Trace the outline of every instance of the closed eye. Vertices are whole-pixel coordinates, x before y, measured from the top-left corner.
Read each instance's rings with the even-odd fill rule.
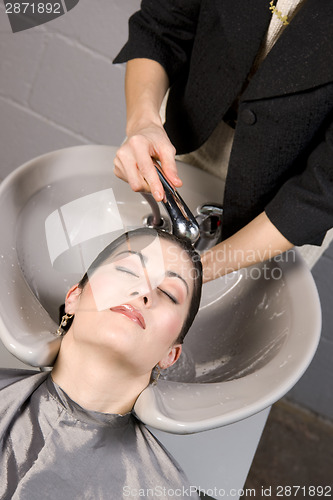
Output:
[[[131,269],[120,266],[116,266],[115,269],[118,271],[126,273],[138,278],[140,277],[140,276],[131,270]]]
[[[178,300],[171,294],[168,292],[160,288],[158,288],[158,290],[168,297],[174,304],[179,304]]]

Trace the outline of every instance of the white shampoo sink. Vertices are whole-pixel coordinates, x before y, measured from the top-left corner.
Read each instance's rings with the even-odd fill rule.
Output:
[[[315,352],[320,337],[321,313],[317,291],[311,275],[299,254],[293,250],[272,261],[233,273],[204,285],[200,311],[187,337],[179,364],[165,373],[157,385],[148,387],[137,400],[134,410],[142,421],[158,429],[174,433],[185,434],[211,429],[244,419],[268,407],[289,391],[307,368]],[[151,212],[148,203],[113,174],[113,159],[117,148],[105,146],[79,146],[46,154],[23,165],[4,180],[0,187],[0,277],[1,281],[0,322],[1,339],[10,352],[25,363],[34,366],[50,366],[57,354],[60,340],[53,336],[58,324],[58,308],[70,286],[76,282],[94,255],[110,241],[108,215],[115,202],[121,218],[111,222],[120,231],[142,225],[143,218]],[[221,202],[222,183],[207,173],[179,162],[179,173],[185,186],[178,191],[194,214],[199,206],[207,202]],[[71,231],[80,216],[91,232],[84,237]],[[53,229],[52,222],[67,227],[68,239],[62,239]],[[92,209],[84,216],[79,202],[83,199],[88,200]],[[106,202],[95,209],[95,195]],[[69,221],[64,207],[75,207]],[[112,189],[117,200],[111,198]],[[52,252],[49,243],[53,237]]]

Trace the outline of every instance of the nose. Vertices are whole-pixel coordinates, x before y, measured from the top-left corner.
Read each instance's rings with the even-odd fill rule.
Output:
[[[152,307],[153,303],[153,295],[150,291],[150,293],[145,294],[142,298],[143,303],[145,308],[149,308]]]
[[[153,286],[148,276],[146,275],[134,285],[136,286],[132,288],[128,291],[130,298],[138,298],[145,308],[150,308],[153,304],[155,291]]]
[[[130,299],[136,299],[146,308],[151,308],[154,303],[154,290],[148,290],[147,287],[143,290],[141,290],[137,288],[130,290],[129,295]]]

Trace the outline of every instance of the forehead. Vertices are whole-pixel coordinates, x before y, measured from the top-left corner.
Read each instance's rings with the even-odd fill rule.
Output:
[[[115,248],[111,254],[94,270],[91,271],[91,275],[97,273],[102,274],[106,273],[119,266],[130,268],[131,271],[150,280],[152,287],[156,286],[160,283],[167,277],[181,277],[189,291],[193,288],[192,284],[195,270],[192,262],[186,250],[179,245],[177,241],[173,241],[155,234],[145,235],[128,235],[129,237]]]
[[[178,264],[176,265],[184,264],[184,266],[192,266],[191,260],[186,251],[176,242],[159,236],[160,235],[140,235],[128,236],[125,241],[120,244],[113,252],[107,260],[112,261],[131,255],[135,256],[140,259],[143,265],[150,263],[156,266]]]

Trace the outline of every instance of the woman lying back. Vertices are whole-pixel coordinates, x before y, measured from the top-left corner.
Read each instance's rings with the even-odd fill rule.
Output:
[[[168,234],[146,228],[129,232],[114,241],[97,257],[80,283],[72,287],[66,296],[64,317],[61,322],[62,327],[69,327],[62,340],[58,356],[52,371],[39,373],[19,370],[1,370],[0,423],[1,455],[0,460],[0,498],[25,500],[52,499],[112,499],[149,497],[179,498],[179,491],[187,488],[186,497],[198,498],[180,468],[162,446],[133,414],[132,409],[137,397],[149,384],[153,367],[167,368],[177,361],[181,352],[183,339],[192,323],[199,306],[201,291],[201,259],[190,246]]]

